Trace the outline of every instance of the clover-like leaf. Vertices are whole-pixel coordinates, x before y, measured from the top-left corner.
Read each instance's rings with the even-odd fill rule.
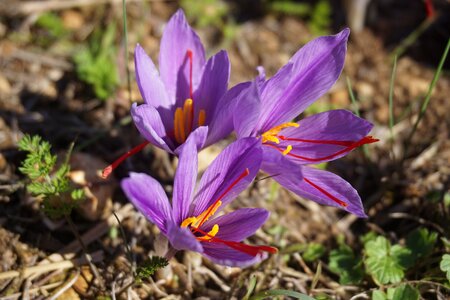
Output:
[[[339,275],[339,280],[340,284],[352,284],[358,283],[363,279],[364,273],[362,262],[360,257],[356,257],[354,253],[350,247],[342,243],[339,248],[331,251],[329,257],[329,266],[331,271]]]
[[[305,261],[310,262],[314,261],[318,259],[325,253],[325,249],[323,245],[316,243],[309,243],[307,247],[304,253],[303,252],[303,257]]]
[[[405,270],[408,264],[411,254],[410,250],[398,245],[391,246],[391,243],[384,237],[380,236],[373,240],[370,241],[365,244],[365,249],[366,257],[364,261],[368,271],[376,283],[380,285],[390,283],[395,283],[399,282],[403,279]]]
[[[448,280],[450,281],[450,254],[444,254],[440,263],[440,269],[445,273]]]
[[[408,234],[406,241],[406,246],[411,252],[413,259],[416,260],[421,257],[425,257],[431,254],[435,244],[438,236],[436,232],[430,232],[425,228],[420,228]]]
[[[406,284],[397,287],[393,295],[392,300],[418,300],[420,295],[418,290],[410,285]]]

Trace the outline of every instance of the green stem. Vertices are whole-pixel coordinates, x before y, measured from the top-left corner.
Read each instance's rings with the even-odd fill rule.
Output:
[[[127,77],[127,81],[129,97],[129,101],[132,102],[131,87],[131,79],[129,67],[128,62],[128,43],[127,24],[126,1],[126,0],[122,0],[123,16],[123,28],[125,41],[124,42],[125,62]]]
[[[450,47],[450,40],[449,38],[446,47],[442,56],[431,83],[429,86],[427,93],[423,101],[418,117],[415,122],[412,129],[405,142],[404,159],[406,158],[409,146],[412,138],[417,128],[427,109],[432,93],[439,78],[444,64],[448,54]]]

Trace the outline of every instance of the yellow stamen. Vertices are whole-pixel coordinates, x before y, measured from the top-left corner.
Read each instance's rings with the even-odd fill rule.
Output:
[[[289,127],[299,127],[299,124],[292,122],[289,122],[276,126],[271,129],[267,131],[262,134],[262,142],[265,143],[270,141],[271,142],[275,142],[273,143],[279,144],[279,139],[277,138],[277,134],[282,130]]]
[[[176,137],[178,143],[184,143],[184,142],[186,139],[184,122],[183,111],[181,108],[177,108],[175,112],[175,135],[177,136],[178,133],[178,138]]]
[[[206,118],[206,113],[204,109],[202,109],[199,111],[198,120],[198,126],[203,126],[205,124]]]
[[[282,152],[283,155],[287,155],[292,149],[292,146],[290,145],[288,145],[286,149]]]
[[[193,100],[191,99],[187,99],[184,104],[183,109],[183,113],[185,124],[185,129],[187,129],[187,131],[185,133],[186,136],[188,136],[192,130],[193,124]]]
[[[190,217],[186,219],[182,222],[181,226],[182,228],[187,227],[198,220],[197,219],[196,217]]]
[[[175,112],[174,121],[174,131],[175,139],[177,142],[181,144],[183,142],[181,138],[180,127],[180,118],[182,118],[182,110],[179,108],[177,108]]]
[[[219,226],[216,224],[215,224],[210,231],[206,235],[202,237],[198,237],[197,240],[202,241],[207,241],[211,239],[217,234],[219,230]]]

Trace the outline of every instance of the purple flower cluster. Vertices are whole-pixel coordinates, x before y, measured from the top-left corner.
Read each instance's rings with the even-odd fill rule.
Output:
[[[301,196],[325,205],[335,206],[361,217],[366,217],[358,192],[347,182],[338,175],[309,166],[340,158],[359,146],[377,141],[368,135],[373,125],[345,110],[333,110],[307,117],[297,122],[292,121],[316,100],[328,91],[338,78],[343,68],[349,31],[345,29],[336,35],[317,38],[304,46],[271,78],[266,80],[263,67],[258,68],[260,73],[253,81],[241,83],[228,90],[230,64],[226,51],[220,51],[206,61],[204,48],[197,35],[188,24],[182,11],[178,10],[169,21],[162,36],[158,69],[139,44],[135,51],[136,79],[145,104],[133,105],[131,113],[135,124],[146,141],[120,158],[103,172],[105,177],[123,160],[150,143],[180,157],[174,181],[172,201],[169,201],[161,185],[153,178],[145,174],[133,173],[122,181],[122,188],[133,203],[168,239],[173,250],[196,250],[212,261],[223,265],[244,267],[265,259],[268,253],[276,253],[277,249],[269,246],[253,246],[241,242],[263,225],[269,214],[264,208],[244,208],[218,216],[219,212],[252,182],[260,169],[266,172],[284,187]],[[228,136],[234,129],[238,139],[224,149],[204,173],[196,190],[198,151]]]

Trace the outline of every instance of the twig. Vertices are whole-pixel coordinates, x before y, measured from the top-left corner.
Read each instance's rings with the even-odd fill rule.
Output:
[[[98,282],[101,288],[102,289],[106,288],[105,287],[103,280],[98,270],[92,261],[92,258],[88,252],[87,248],[78,232],[78,231],[70,216],[71,215],[65,215],[65,217],[73,233],[83,249],[84,255],[88,263],[91,270]]]
[[[36,273],[42,273],[51,271],[58,270],[66,269],[75,267],[80,266],[87,263],[86,259],[83,256],[83,258],[71,260],[67,260],[59,262],[40,265],[28,267],[20,271],[7,271],[0,274],[0,280],[22,276],[23,278],[27,278],[32,275]],[[92,261],[95,262],[101,261],[103,258],[103,251],[97,251],[92,254]]]
[[[61,285],[64,282],[60,281],[58,282],[52,283],[47,285],[30,289],[29,292],[31,294],[35,294],[41,291],[42,290],[46,291],[57,287]],[[16,293],[8,296],[0,297],[0,300],[12,300],[19,299],[22,295],[22,293]]]
[[[78,279],[80,275],[80,271],[78,269],[76,273],[76,274],[64,285],[54,294],[48,299],[51,300],[55,300],[59,297],[66,291],[73,286]]]
[[[109,228],[113,225],[115,225],[116,221],[115,216],[111,215],[104,221],[100,223],[82,235],[81,239],[85,245],[89,245],[92,242],[98,240],[102,236],[108,232]],[[76,241],[74,241],[68,245],[61,250],[61,253],[66,253],[77,252],[81,250],[80,244]],[[129,213],[132,210],[133,206],[128,203],[121,208],[117,213],[118,217],[123,220]]]
[[[127,237],[124,230],[121,222],[119,218],[115,212],[113,210],[113,214],[117,221],[119,226],[122,237],[125,243],[125,247],[132,270],[132,274],[134,278],[135,276],[135,265],[133,261],[133,257],[132,254],[128,241]]]
[[[414,280],[410,281],[405,281],[392,284],[383,286],[386,288],[389,288],[398,286],[404,284],[427,284],[437,286],[445,289],[450,291],[450,288],[442,284],[435,282],[424,280]],[[360,293],[353,296],[350,300],[353,300],[361,298],[367,299],[366,296],[371,292],[378,289],[378,287],[376,287]]]
[[[27,15],[46,12],[47,11],[51,11],[68,9],[76,7],[81,7],[94,5],[109,4],[118,4],[123,0],[67,0],[63,1],[59,0],[35,1],[30,1],[22,2],[17,5],[15,1],[4,1],[0,2],[0,12],[11,16],[22,15]],[[127,0],[130,2],[171,2],[176,0]]]

